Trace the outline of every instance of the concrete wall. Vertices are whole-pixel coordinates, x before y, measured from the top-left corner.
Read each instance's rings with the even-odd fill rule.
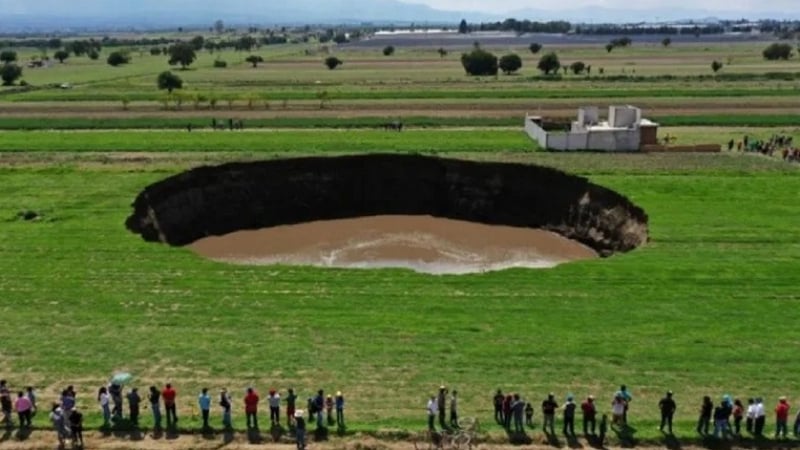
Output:
[[[640,134],[639,130],[610,130],[606,131],[596,131],[589,133],[586,149],[590,150],[605,151],[638,151],[640,146]]]
[[[626,106],[613,106],[609,108],[609,125],[613,127],[632,127],[640,122],[641,118],[641,111],[637,108]]]
[[[548,133],[536,123],[531,119],[531,116],[527,116],[525,122],[525,130],[529,137],[539,143],[539,144],[542,149],[548,149],[547,139],[548,141]]]

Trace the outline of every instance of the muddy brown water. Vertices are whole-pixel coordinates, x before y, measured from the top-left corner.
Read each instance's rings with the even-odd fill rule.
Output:
[[[552,232],[536,229],[489,225],[425,216],[377,216],[314,222],[255,230],[239,231],[222,236],[206,237],[187,246],[201,256],[218,261],[247,265],[270,265],[274,264],[366,269],[389,268],[405,268],[428,274],[464,274],[500,270],[517,267],[530,268],[551,268],[567,262],[595,258],[599,255],[591,248]]]

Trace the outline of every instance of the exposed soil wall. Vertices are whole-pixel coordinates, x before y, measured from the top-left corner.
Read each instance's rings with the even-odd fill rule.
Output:
[[[186,245],[206,236],[227,234],[235,231],[314,221],[378,215],[425,215],[490,224],[546,229],[586,244],[604,256],[632,250],[648,240],[647,214],[625,197],[582,178],[544,167],[518,164],[477,162],[412,155],[392,155],[374,154],[328,158],[322,157],[287,159],[196,168],[148,186],[135,200],[133,214],[125,221],[128,229],[149,241],[159,241],[176,246]]]

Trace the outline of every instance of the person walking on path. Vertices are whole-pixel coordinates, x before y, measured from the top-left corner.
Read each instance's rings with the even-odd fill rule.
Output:
[[[756,404],[755,409],[755,413],[754,434],[759,437],[763,436],[763,432],[765,425],[766,415],[766,411],[761,396],[755,399]]]
[[[344,416],[344,412],[345,400],[341,391],[337,391],[335,400],[336,414],[336,419],[337,427],[341,429],[345,428]]]
[[[499,388],[493,398],[494,413],[495,421],[500,425],[504,425],[505,421],[503,413],[503,405],[505,397]]]
[[[252,387],[248,387],[244,400],[247,426],[248,429],[258,429],[258,420],[257,416],[258,404],[260,399],[256,391]]]
[[[297,410],[294,414],[295,433],[296,439],[297,450],[305,450],[305,446],[306,424],[303,414],[303,410]]]
[[[159,430],[162,428],[161,422],[162,417],[160,407],[160,392],[155,386],[151,386],[149,390],[149,394],[148,399],[150,403],[152,413],[154,422],[154,429]]]
[[[220,393],[220,399],[219,404],[222,409],[222,422],[224,430],[231,430],[232,428],[231,410],[232,406],[231,399],[227,389],[223,388]]]
[[[790,410],[790,406],[785,396],[779,397],[779,401],[775,409],[776,417],[776,424],[775,439],[780,438],[785,439],[787,434],[787,426],[789,415]]]
[[[702,405],[701,405],[699,417],[696,429],[699,434],[706,436],[709,432],[709,428],[713,410],[713,404],[709,396],[704,396]]]
[[[287,427],[290,428],[293,426],[295,416],[297,396],[292,388],[288,388],[288,393],[286,398],[287,410]]]
[[[451,394],[450,407],[450,426],[455,429],[459,429],[458,416],[458,403],[457,390],[453,390]]]
[[[574,426],[575,411],[577,406],[574,402],[574,399],[572,395],[568,395],[564,406],[563,415],[563,434],[568,437],[575,437]]]
[[[166,415],[167,427],[177,427],[178,418],[176,410],[176,401],[177,393],[170,383],[167,383],[162,391],[161,395],[163,399]]]
[[[437,404],[439,420],[440,427],[443,429],[448,429],[447,425],[445,421],[446,416],[447,390],[446,386],[442,385],[439,390],[439,393],[437,399]]]
[[[129,406],[130,420],[131,424],[135,427],[139,426],[138,419],[139,421],[140,410],[141,398],[138,393],[138,388],[133,388],[127,395],[128,404]]]
[[[434,423],[435,422],[435,418],[437,414],[438,405],[436,397],[432,396],[429,400],[426,408],[428,416],[428,427],[429,431],[434,432],[436,431]]]
[[[667,426],[668,434],[673,435],[673,419],[676,408],[676,404],[673,398],[673,391],[667,391],[666,396],[659,401],[659,407],[661,414],[661,421],[659,430],[664,433],[664,427]]]
[[[547,398],[542,402],[543,424],[543,431],[548,434],[548,427],[549,429],[549,434],[554,435],[555,412],[558,407],[558,405],[554,398],[554,394],[550,393]]]
[[[269,391],[268,403],[270,410],[270,419],[272,428],[280,424],[280,407],[281,399],[280,394],[274,389]]]
[[[585,437],[595,434],[596,424],[596,406],[594,402],[594,395],[589,395],[585,401],[581,403],[581,408],[583,415],[583,432]]]
[[[203,430],[207,430],[211,428],[209,422],[210,413],[211,405],[211,398],[208,394],[208,388],[203,388],[200,393],[198,397],[198,406],[201,412],[203,423]]]

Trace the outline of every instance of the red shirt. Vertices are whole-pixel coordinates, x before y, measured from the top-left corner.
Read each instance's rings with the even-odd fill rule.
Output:
[[[791,406],[786,402],[782,402],[777,405],[775,411],[777,420],[781,420],[784,421],[788,420],[789,411]]]
[[[256,413],[257,409],[258,403],[260,399],[257,393],[254,391],[247,394],[244,399],[245,405],[245,413]]]
[[[585,401],[584,401],[581,406],[583,413],[584,416],[588,419],[593,419],[595,416],[596,412],[596,408],[593,402]]]
[[[164,402],[165,405],[175,405],[176,391],[174,388],[164,388],[162,392],[162,395]]]

